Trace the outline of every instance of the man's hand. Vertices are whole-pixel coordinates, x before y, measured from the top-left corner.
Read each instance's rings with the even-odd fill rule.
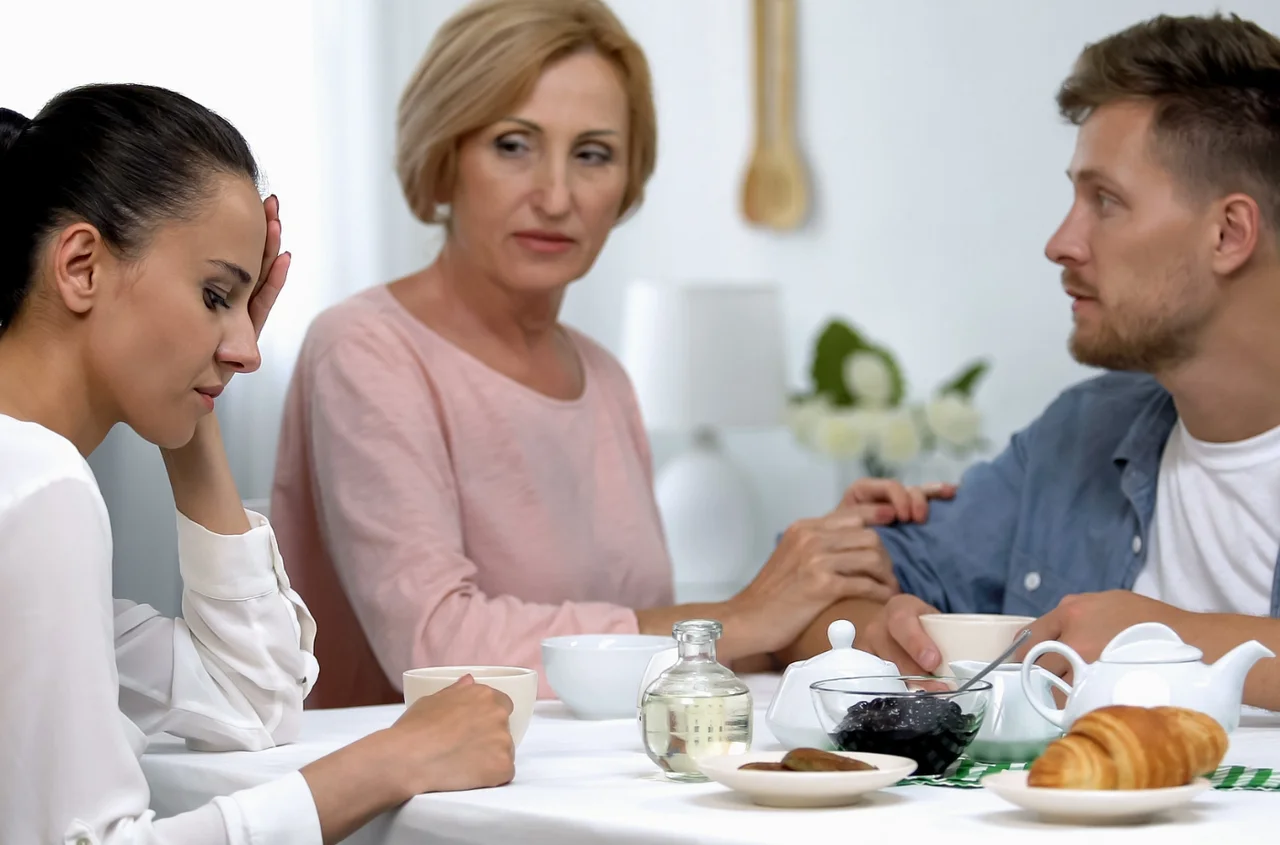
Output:
[[[1015,661],[1022,661],[1033,646],[1044,641],[1057,640],[1071,647],[1087,662],[1097,661],[1104,647],[1121,631],[1135,624],[1145,622],[1160,622],[1177,631],[1184,640],[1191,640],[1199,615],[1125,590],[1114,590],[1105,592],[1071,595],[1064,598],[1055,609],[1031,625],[1031,635],[1015,654]],[[1071,668],[1066,659],[1056,655],[1045,655],[1038,663],[1046,669],[1073,684]]]
[[[864,630],[858,632],[857,646],[897,665],[899,672],[904,675],[924,675],[935,671],[941,662],[940,651],[924,631],[919,621],[919,616],[938,612],[936,608],[909,594],[899,594],[888,601],[882,610]]]

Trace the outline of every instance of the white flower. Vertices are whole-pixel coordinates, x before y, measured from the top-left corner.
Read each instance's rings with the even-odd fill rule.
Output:
[[[879,453],[886,464],[899,465],[909,463],[921,453],[922,437],[913,415],[909,410],[888,414],[882,424],[879,442]]]
[[[980,436],[981,422],[981,415],[966,398],[956,393],[949,393],[936,398],[925,407],[925,417],[929,427],[940,441],[959,449],[968,449],[976,445]]]
[[[813,430],[813,448],[835,460],[861,459],[869,446],[869,429],[866,418],[866,413],[855,409],[840,409],[827,412],[821,416]]]
[[[829,411],[829,401],[823,396],[817,396],[789,403],[787,410],[787,424],[795,437],[802,445],[811,448],[815,448],[814,438],[816,426]]]
[[[888,406],[893,392],[893,382],[892,375],[888,366],[880,355],[869,352],[855,352],[845,359],[843,373],[846,389],[867,408],[883,408]]]

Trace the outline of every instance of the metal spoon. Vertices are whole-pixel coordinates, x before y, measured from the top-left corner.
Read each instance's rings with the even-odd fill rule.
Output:
[[[1030,628],[1025,628],[1014,639],[1010,646],[999,656],[966,682],[956,692],[963,693],[1008,659],[1031,634]]]

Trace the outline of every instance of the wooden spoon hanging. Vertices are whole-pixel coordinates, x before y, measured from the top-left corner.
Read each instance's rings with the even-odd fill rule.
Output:
[[[795,0],[754,0],[755,56],[755,144],[743,186],[742,198],[743,214],[751,222],[778,230],[794,230],[804,221],[808,208],[806,180],[795,136]]]

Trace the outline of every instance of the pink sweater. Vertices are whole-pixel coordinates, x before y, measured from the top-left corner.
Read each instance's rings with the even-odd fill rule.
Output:
[[[554,400],[498,373],[432,331],[403,308],[384,285],[363,292],[319,315],[307,334],[286,400],[270,516],[292,580],[318,622],[316,652],[322,670],[308,706],[333,707],[397,701],[404,669],[437,665],[502,664],[541,669],[540,639],[578,633],[635,633],[635,609],[672,604],[671,570],[652,489],[652,460],[631,384],[617,361],[593,341],[571,331],[586,370],[586,391],[575,401]],[[543,678],[541,695],[552,695]]]

